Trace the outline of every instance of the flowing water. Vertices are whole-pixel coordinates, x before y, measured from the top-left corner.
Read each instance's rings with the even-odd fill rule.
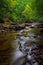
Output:
[[[4,51],[3,48],[0,50],[0,65],[43,65],[43,33],[42,33],[40,28],[38,29],[38,28],[29,28],[28,26],[26,29],[17,32],[18,34],[16,35],[16,38],[12,38],[12,37],[10,37],[11,38],[10,40],[11,41],[11,39],[13,39],[13,41],[12,42],[8,42],[7,44],[9,47],[7,47],[7,49]],[[2,41],[0,42],[0,44],[2,44]],[[8,40],[9,40],[9,37],[8,37]],[[8,44],[8,43],[11,43],[11,44]],[[5,44],[4,45],[6,47]],[[5,40],[6,41],[6,39]],[[11,33],[12,34],[12,33]],[[2,46],[3,47],[3,46]],[[9,48],[10,47],[10,48]],[[6,60],[7,59],[7,60]]]

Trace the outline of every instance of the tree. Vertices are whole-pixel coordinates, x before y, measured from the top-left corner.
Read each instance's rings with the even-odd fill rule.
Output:
[[[37,0],[39,1],[35,0],[1,0],[0,3],[0,19],[3,19],[4,21],[13,22],[20,21],[21,22],[25,22],[26,20],[30,20],[31,22],[31,20],[35,22],[36,20],[36,22],[39,21],[43,21],[43,0]]]
[[[37,0],[39,1],[36,0],[35,5],[36,3],[37,12],[39,19],[38,17],[39,21],[43,21],[43,0]]]
[[[16,0],[1,0],[0,3],[0,18],[6,21],[7,19],[7,21],[12,17],[12,13],[14,8],[16,4]]]

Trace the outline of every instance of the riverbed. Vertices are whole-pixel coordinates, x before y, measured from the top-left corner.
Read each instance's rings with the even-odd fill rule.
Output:
[[[1,44],[0,49],[0,65],[43,65],[43,61],[42,63],[43,59],[43,46],[42,48],[43,44],[43,33],[42,33],[40,28],[31,28],[27,27],[24,29],[16,32],[12,31],[14,32],[7,32],[3,33],[3,31],[0,35],[0,46]],[[2,35],[2,36],[1,37],[1,35]]]

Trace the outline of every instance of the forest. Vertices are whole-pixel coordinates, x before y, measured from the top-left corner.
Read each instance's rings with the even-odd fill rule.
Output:
[[[43,65],[43,0],[0,0],[0,65]]]
[[[3,22],[7,22],[11,23],[18,22],[22,23],[27,21],[30,22],[43,22],[43,0],[0,0],[0,23]],[[3,20],[3,21],[2,22],[2,20]]]

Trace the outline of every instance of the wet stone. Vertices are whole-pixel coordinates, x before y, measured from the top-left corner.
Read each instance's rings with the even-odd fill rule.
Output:
[[[32,65],[39,65],[37,62]]]
[[[42,61],[43,63],[43,44],[38,46],[37,42],[38,44],[40,37],[39,35],[37,36],[33,34],[26,34],[29,36],[23,36],[19,37],[19,43],[18,41],[19,46],[19,50],[25,55],[26,54],[25,58],[26,60],[25,59],[23,64],[20,65],[26,64],[24,65],[43,65]]]

